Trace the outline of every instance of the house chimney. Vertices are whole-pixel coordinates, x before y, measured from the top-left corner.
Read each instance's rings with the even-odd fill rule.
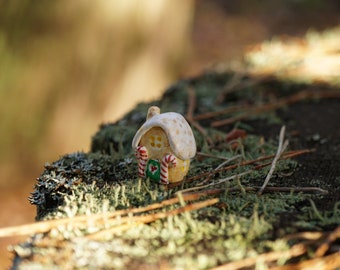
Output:
[[[149,108],[148,111],[146,120],[147,120],[153,117],[154,115],[159,114],[160,114],[160,108],[156,106],[153,106]]]

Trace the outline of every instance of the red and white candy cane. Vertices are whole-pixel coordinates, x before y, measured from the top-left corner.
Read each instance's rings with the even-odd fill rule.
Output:
[[[168,169],[169,163],[172,167],[176,167],[177,164],[177,160],[175,156],[171,154],[166,154],[162,159],[161,165],[160,180],[163,184],[167,184],[169,183],[168,174]]]
[[[148,158],[148,154],[147,150],[145,146],[138,146],[136,150],[135,155],[138,160],[138,173],[139,177],[145,177],[146,166]]]

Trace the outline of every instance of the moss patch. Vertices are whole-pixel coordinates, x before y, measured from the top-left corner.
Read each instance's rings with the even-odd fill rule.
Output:
[[[90,235],[119,225],[119,218],[111,219],[101,223],[85,222],[80,226],[72,223],[54,228],[43,235],[37,234],[25,243],[15,246],[15,270],[39,265],[40,269],[62,268],[77,269],[87,268],[94,269],[158,269],[165,266],[174,269],[206,269],[229,262],[257,256],[266,252],[288,250],[295,241],[287,241],[286,235],[307,230],[317,231],[332,230],[337,226],[340,216],[336,181],[327,183],[310,175],[309,181],[298,181],[304,165],[303,159],[281,159],[269,183],[269,188],[288,187],[288,190],[269,190],[259,197],[257,193],[258,187],[262,185],[277,149],[279,129],[282,125],[287,125],[287,137],[291,142],[289,151],[301,149],[308,137],[296,136],[294,117],[286,118],[285,111],[290,111],[289,103],[266,110],[262,105],[288,98],[306,89],[306,85],[278,81],[274,78],[257,79],[232,73],[209,73],[193,79],[181,81],[171,87],[160,100],[147,104],[141,104],[116,123],[102,125],[93,138],[91,152],[69,154],[50,164],[45,164],[45,170],[39,178],[30,199],[31,203],[37,205],[37,220],[50,220],[81,215],[89,215],[143,207],[172,198],[185,191],[206,193],[198,200],[202,202],[210,198],[218,198],[218,203],[190,212],[173,215],[147,223],[134,223],[123,231],[113,233],[108,231],[99,239],[93,239]],[[148,106],[157,105],[164,111],[175,111],[186,115],[190,101],[189,88],[194,89],[196,105],[194,115],[206,134],[194,129],[199,153],[193,161],[187,179],[179,185],[164,187],[147,180],[139,180],[137,176],[137,164],[131,149],[131,141],[138,128],[144,121]],[[169,211],[195,203],[190,201],[184,202],[177,203],[137,215],[142,216]],[[213,123],[228,117],[236,120],[226,125],[214,127]],[[314,189],[307,193],[295,188],[314,187],[332,191],[326,194]],[[243,135],[230,139],[230,130],[243,130]],[[332,200],[328,208],[320,208],[319,201]],[[229,85],[236,77],[239,82],[231,92]],[[199,118],[210,112],[221,112],[212,117]],[[272,158],[248,163],[264,156]],[[327,86],[307,86],[319,90]],[[288,261],[283,258],[276,263],[282,264]],[[229,164],[220,165],[229,158]],[[299,100],[296,104],[305,104]],[[221,165],[221,170],[214,170]],[[299,259],[307,259],[309,255]],[[264,263],[258,262],[258,267]]]

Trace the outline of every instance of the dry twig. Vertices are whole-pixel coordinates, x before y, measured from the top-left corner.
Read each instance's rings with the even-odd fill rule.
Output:
[[[119,216],[122,216],[130,214],[142,213],[178,203],[180,200],[178,197],[163,201],[159,203],[155,203],[144,207],[123,210],[119,210],[114,212],[110,212],[97,214],[76,216],[74,217],[43,221],[16,226],[13,226],[0,229],[0,237],[7,237],[25,235],[47,232],[56,227],[70,224],[74,225],[79,224],[86,222],[98,222],[98,220],[105,220]],[[202,196],[197,194],[189,194],[183,196],[183,199],[187,201],[190,200],[196,200]]]
[[[250,118],[251,117],[265,112],[274,110],[284,106],[298,102],[304,100],[312,99],[331,98],[339,98],[340,96],[339,91],[312,91],[308,89],[307,90],[301,91],[288,97],[282,98],[274,102],[269,102],[259,106],[255,106],[243,111],[240,115],[234,117],[230,117],[222,120],[218,120],[211,123],[211,127],[218,127],[234,123],[234,122]],[[218,115],[217,111],[213,116]]]
[[[238,269],[247,268],[252,268],[258,262],[270,263],[279,260],[280,258],[284,258],[288,260],[302,255],[307,252],[307,248],[314,244],[319,242],[321,238],[328,234],[328,236],[325,243],[328,245],[337,238],[339,238],[340,226],[330,233],[312,232],[305,232],[288,236],[285,240],[301,238],[305,239],[309,239],[311,241],[306,241],[302,243],[297,244],[293,246],[287,251],[277,251],[261,254],[255,257],[247,258],[233,262],[228,263],[214,268],[212,270]],[[327,256],[321,257],[317,257],[318,250],[323,246],[321,245],[315,254],[317,258],[314,258],[297,263],[293,263],[282,266],[277,266],[269,268],[271,270],[288,270],[293,269],[300,270],[304,269],[305,270],[330,270],[337,269],[337,267],[340,267],[340,256],[339,252],[337,252]],[[320,254],[322,256],[324,255],[325,248],[322,248]]]
[[[269,268],[271,270],[334,270],[339,268],[340,266],[340,256],[339,252],[320,258],[315,258],[297,263],[288,264],[283,266],[280,266]]]
[[[211,183],[204,185],[198,185],[194,187],[189,188],[181,190],[180,192],[187,192],[195,190],[203,189],[208,187],[216,185],[232,180],[251,173],[253,172],[253,170],[249,170],[245,172],[244,172],[234,175],[221,179],[214,181]]]
[[[288,235],[283,238],[283,239],[287,241],[292,240],[302,239],[311,240],[318,240],[325,236],[326,233],[324,232],[310,232],[306,231],[308,232],[301,232]]]
[[[328,191],[320,188],[314,187],[266,187],[263,192],[296,192],[311,193],[326,194],[329,192]],[[181,193],[183,193],[183,196],[188,195],[194,195],[207,196],[220,194],[224,192],[237,192],[241,191],[240,187],[223,188],[219,189],[207,189],[202,191],[196,192],[188,192],[199,189],[201,188],[199,186],[198,188],[181,190]],[[261,187],[260,187],[254,186],[256,187],[243,187],[243,190],[249,192],[254,192],[258,191]]]
[[[213,145],[213,141],[212,140],[208,135],[206,131],[198,122],[194,120],[194,112],[196,105],[196,95],[195,90],[191,87],[189,88],[188,89],[188,100],[189,98],[188,105],[188,111],[186,117],[189,123],[197,129],[203,136],[207,141],[209,145]]]
[[[222,103],[227,95],[233,92],[254,86],[257,84],[262,83],[273,78],[266,76],[259,76],[246,78],[247,74],[243,72],[239,71],[234,74],[234,75],[223,88],[218,96],[217,95],[216,102],[217,104]]]
[[[253,165],[266,160],[271,159],[275,157],[275,155],[268,155],[266,156],[260,157],[256,159],[243,161],[242,162],[218,169],[215,173],[220,172],[231,170],[241,166]],[[289,151],[285,153],[283,153],[279,159],[279,160],[292,158],[297,156],[315,151],[315,149],[300,149],[302,150]],[[208,171],[210,172],[205,172],[188,178],[187,177],[186,182],[192,182],[204,177],[207,177],[212,172]],[[267,166],[271,164],[272,163],[266,163],[268,164],[257,165],[253,168],[254,170],[264,168],[262,167]]]
[[[213,176],[217,173],[219,169],[223,168],[223,167],[231,162],[240,158],[241,156],[242,155],[239,155],[235,156],[226,160],[219,165],[211,172],[210,173],[206,179],[199,184],[200,185],[202,185],[211,180]]]
[[[303,255],[307,250],[306,246],[302,244],[297,244],[292,247],[288,250],[284,251],[277,251],[261,254],[255,257],[247,258],[219,266],[212,269],[210,270],[224,270],[239,269],[247,267],[251,267],[253,266],[258,262],[269,262],[277,260],[281,258],[285,258],[288,259],[299,256]]]
[[[152,214],[141,216],[135,216],[122,218],[120,221],[122,224],[91,234],[87,236],[88,238],[98,240],[103,238],[107,236],[111,236],[113,234],[130,228],[139,224],[145,224],[150,223],[157,220],[165,218],[169,216],[177,215],[181,213],[195,210],[216,204],[219,200],[216,198],[192,204],[187,205],[176,209],[165,212],[160,212]]]
[[[340,238],[340,224],[334,231],[330,233],[324,242],[319,247],[316,251],[315,254],[316,257],[320,257],[324,256],[324,255],[330,247],[331,243],[335,241],[338,238]],[[340,258],[340,253],[339,256]]]
[[[231,161],[237,158],[242,157],[240,155],[234,156],[232,159],[224,156],[215,155],[207,153],[199,152],[198,153],[197,151],[196,156],[199,156],[213,158],[220,159],[228,161]]]
[[[268,183],[276,167],[276,164],[279,159],[285,150],[288,145],[288,140],[285,140],[284,142],[285,130],[285,126],[283,126],[280,131],[279,141],[279,145],[277,151],[277,152],[272,162],[271,167],[261,188],[259,192],[258,191],[258,195],[261,195],[264,189]]]

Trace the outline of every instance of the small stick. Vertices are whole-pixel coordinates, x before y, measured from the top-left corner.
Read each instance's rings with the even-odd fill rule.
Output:
[[[241,155],[237,155],[233,157],[226,160],[215,168],[208,176],[205,180],[200,183],[200,185],[202,185],[211,180],[212,177],[217,173],[219,169],[223,167],[227,164],[228,164],[232,161],[233,161],[241,157]]]
[[[144,224],[151,223],[151,222],[171,216],[177,215],[181,213],[195,210],[216,204],[219,200],[216,198],[204,201],[187,205],[170,211],[164,212],[160,212],[143,216],[139,216],[127,217],[126,216],[122,222],[127,223],[94,233],[87,236],[88,238],[97,240],[103,238],[103,236],[111,235],[117,232],[128,229],[134,225],[143,223]]]
[[[224,168],[221,168],[216,171],[217,172],[227,171],[241,166],[252,165],[262,161],[270,159],[276,156],[274,155],[270,155],[266,156],[260,157],[259,158],[252,160],[248,160],[240,162],[241,163],[231,165]],[[301,155],[307,153],[313,152],[316,150],[314,149],[301,149],[303,150],[288,151],[290,152],[283,153],[279,160],[283,159],[287,159]],[[210,172],[205,172],[191,177],[186,179],[186,182],[191,182],[204,177],[208,176],[211,172],[209,171]],[[272,163],[269,163],[264,166],[267,166],[271,164]],[[263,165],[259,165],[257,166],[261,166]],[[261,168],[263,167],[259,167],[257,168]]]
[[[266,188],[262,191],[265,192],[286,192],[314,192],[322,194],[328,194],[328,191],[320,188],[314,187],[264,187]],[[260,187],[255,187],[256,189],[260,189]]]
[[[256,114],[259,114],[268,111],[280,108],[281,107],[298,102],[303,100],[319,98],[319,99],[324,98],[336,98],[340,97],[339,91],[312,91],[308,89],[299,92],[288,97],[279,99],[275,102],[269,102],[259,106],[250,108],[248,110],[237,116],[224,119],[212,122],[211,125],[213,127],[218,127],[226,125],[242,120],[246,119]]]
[[[199,152],[197,152],[196,155],[197,156],[207,157],[219,159],[230,161],[234,160],[235,159],[240,157],[240,155],[235,156],[231,158],[230,158],[223,156],[215,155],[207,153]]]
[[[218,95],[216,99],[216,103],[218,104],[222,103],[225,98],[226,95],[231,92],[238,88],[235,87],[239,85],[239,89],[242,82],[243,77],[244,79],[244,74],[237,72],[232,76],[232,77],[224,86]]]
[[[221,120],[215,121],[211,123],[211,127],[216,127],[225,126],[234,123],[238,121],[243,120],[249,117],[250,113],[249,114],[243,113],[243,114],[233,117],[228,118]]]
[[[295,257],[297,257],[302,255],[307,252],[307,248],[305,245],[301,244],[297,244],[293,246],[288,250],[284,251],[275,251],[262,254],[259,255],[255,257],[251,257],[240,260],[233,262],[228,263],[211,269],[212,270],[220,270],[239,269],[247,267],[249,268],[253,266],[258,262],[268,262],[277,260],[281,258],[284,258],[289,259]]]
[[[260,196],[268,183],[272,175],[275,170],[276,166],[276,164],[282,154],[285,150],[288,145],[288,140],[284,141],[285,131],[285,126],[283,126],[280,131],[279,142],[279,144],[276,155],[273,160],[271,166],[271,167],[261,188],[258,194]]]
[[[292,240],[300,239],[315,240],[313,241],[318,240],[326,235],[328,233],[320,232],[299,232],[301,233],[296,233],[288,235],[282,238],[287,241]]]
[[[324,256],[324,255],[330,247],[330,244],[336,240],[338,238],[340,238],[340,224],[334,231],[330,233],[326,239],[319,247],[316,251],[315,254],[316,257],[320,257]]]
[[[244,88],[250,87],[267,80],[271,78],[268,76],[257,76],[256,78],[252,77],[250,78],[244,77],[248,74],[241,72],[237,72],[231,79],[223,88],[221,91],[221,93],[217,96],[216,101],[217,104],[222,103],[224,100],[226,95],[228,94]]]
[[[196,95],[195,90],[191,87],[189,87],[188,90],[188,100],[189,98],[188,105],[188,109],[186,117],[189,123],[197,129],[206,139],[209,145],[213,145],[213,143],[212,139],[208,136],[207,132],[198,122],[194,120],[194,112],[196,105]]]
[[[159,203],[155,203],[144,207],[122,210],[111,212],[97,214],[76,216],[69,218],[65,218],[54,220],[41,221],[17,226],[6,227],[0,229],[0,237],[7,237],[25,235],[33,234],[38,233],[43,233],[48,231],[58,226],[69,224],[82,223],[80,222],[92,221],[100,219],[106,219],[116,217],[116,216],[127,215],[130,213],[140,213],[153,210],[167,206],[180,202],[178,197],[163,201]],[[198,199],[201,195],[188,195],[183,196],[185,200],[194,200]]]
[[[315,258],[297,263],[288,264],[283,266],[280,266],[269,268],[269,270],[331,270],[338,269],[339,266],[340,268],[340,259],[339,252],[337,252],[332,254],[325,257],[317,258]]]
[[[198,121],[199,120],[203,120],[216,117],[218,116],[236,112],[244,110],[251,108],[251,105],[240,105],[238,106],[234,106],[218,111],[207,112],[202,114],[196,115],[194,118],[194,120]]]
[[[328,192],[329,191],[320,188],[314,187],[266,187],[263,192],[302,192],[307,193],[311,192],[314,193],[327,194]],[[190,195],[204,196],[215,195],[225,192],[232,192],[241,191],[240,187],[235,187],[220,189],[209,189],[198,192],[195,192],[191,193],[187,191],[190,191],[200,189],[200,186],[199,188],[195,188],[190,190],[188,189],[179,191],[181,192],[185,191],[185,193],[183,193],[183,196]],[[256,191],[260,189],[261,187],[256,186],[254,187],[243,187],[243,190],[251,192],[252,191]]]
[[[234,175],[221,179],[220,179],[215,182],[210,183],[206,185],[198,185],[198,186],[185,189],[184,189],[179,192],[186,192],[196,190],[207,188],[207,187],[220,184],[224,182],[232,180],[239,177],[243,176],[252,172],[253,172],[253,170],[249,170],[245,172],[244,172]]]
[[[241,157],[241,155],[237,155],[233,157],[228,159],[219,165],[213,170],[216,171],[223,167],[227,164],[231,162],[232,161],[236,160]]]

